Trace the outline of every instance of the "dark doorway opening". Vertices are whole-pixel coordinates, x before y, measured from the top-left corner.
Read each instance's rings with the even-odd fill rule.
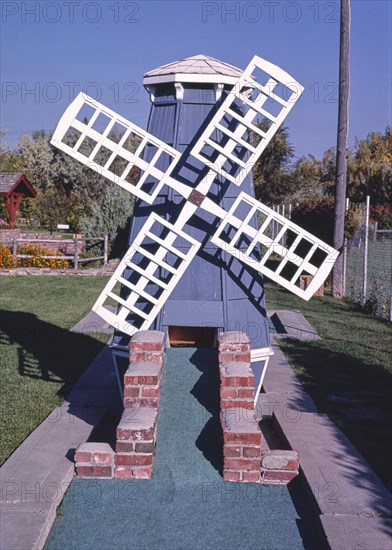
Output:
[[[214,327],[195,327],[169,326],[169,341],[171,347],[196,347],[213,348],[217,347],[217,329]]]

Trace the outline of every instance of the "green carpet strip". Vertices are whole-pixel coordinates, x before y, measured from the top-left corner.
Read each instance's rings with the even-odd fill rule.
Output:
[[[45,546],[46,550],[89,549],[164,550],[245,549],[292,550],[305,548],[302,537],[312,527],[303,524],[296,511],[287,487],[268,487],[250,483],[232,483],[223,481],[220,474],[222,467],[222,440],[219,422],[219,384],[217,358],[215,350],[180,348],[167,350],[164,371],[159,412],[157,446],[152,480],[74,480],[71,484]]]

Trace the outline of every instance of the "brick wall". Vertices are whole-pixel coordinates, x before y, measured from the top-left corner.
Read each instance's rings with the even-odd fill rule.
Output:
[[[226,481],[243,482],[259,482],[265,484],[286,484],[299,474],[299,462],[297,452],[287,449],[271,449],[264,436],[266,425],[259,424],[254,411],[254,400],[255,382],[253,372],[250,365],[250,344],[248,336],[241,332],[228,332],[219,334],[220,403],[221,417],[224,443],[223,448],[224,461],[223,476]]]
[[[116,447],[114,452],[107,444],[103,452],[100,443],[85,443],[78,448],[75,456],[76,464],[76,472],[79,477],[120,478],[150,478],[152,474],[157,430],[157,422],[164,355],[164,344],[165,336],[163,332],[155,331],[139,331],[132,339],[130,345],[130,362],[129,367],[124,376],[124,410],[119,424],[116,431]],[[101,462],[103,454],[107,462]]]
[[[228,332],[219,334],[220,403],[221,413],[221,423],[223,431],[224,445],[223,451],[224,459],[223,478],[228,481],[259,482],[260,478],[261,446],[262,436],[254,410],[254,396],[255,386],[254,377],[250,364],[250,342],[248,336],[241,332]]]
[[[286,484],[293,479],[299,474],[299,465],[298,452],[291,450],[269,450],[262,453],[261,468],[261,479],[264,484]]]
[[[130,365],[124,376],[124,412],[117,430],[115,465],[115,478],[151,478],[157,431],[157,421],[164,354],[164,333],[157,331],[139,331],[132,339],[130,345]]]
[[[108,443],[87,442],[80,445],[76,451],[75,456],[77,475],[84,478],[97,478],[110,479],[114,477],[114,452]]]

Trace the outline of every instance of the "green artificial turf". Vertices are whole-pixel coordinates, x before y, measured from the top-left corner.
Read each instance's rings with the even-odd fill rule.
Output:
[[[335,299],[330,296],[316,297],[307,302],[272,284],[266,284],[267,307],[271,310],[280,309],[299,309],[318,332],[322,339],[317,341],[303,342],[280,340],[279,344],[294,368],[306,390],[313,398],[321,412],[327,413],[339,426],[345,434],[360,451],[388,488],[391,489],[391,419],[392,326],[390,322],[364,313],[355,305],[349,301]]]
[[[68,330],[88,312],[107,281],[107,277],[60,276],[31,276],[9,277],[2,276],[0,280],[1,291],[0,304],[0,377],[1,382],[0,386],[0,464],[4,461],[16,448],[56,406],[60,405],[76,380],[87,367],[108,339],[108,335],[79,334],[73,333]]]

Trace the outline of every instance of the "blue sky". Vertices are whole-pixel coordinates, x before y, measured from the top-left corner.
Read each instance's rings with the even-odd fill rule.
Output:
[[[7,130],[7,140],[12,148],[19,136],[35,129],[53,129],[65,108],[77,93],[82,90],[141,126],[146,126],[149,109],[149,97],[142,85],[142,77],[146,71],[181,58],[201,53],[244,68],[255,53],[282,67],[305,87],[305,91],[286,121],[297,157],[309,153],[320,158],[325,150],[336,143],[339,37],[339,2],[314,0],[217,2],[189,1],[96,1],[72,0],[20,2],[3,0],[1,7],[2,36],[1,41],[1,127]],[[351,41],[350,146],[358,138],[363,138],[371,131],[383,131],[391,122],[391,4],[390,0],[352,0]]]

